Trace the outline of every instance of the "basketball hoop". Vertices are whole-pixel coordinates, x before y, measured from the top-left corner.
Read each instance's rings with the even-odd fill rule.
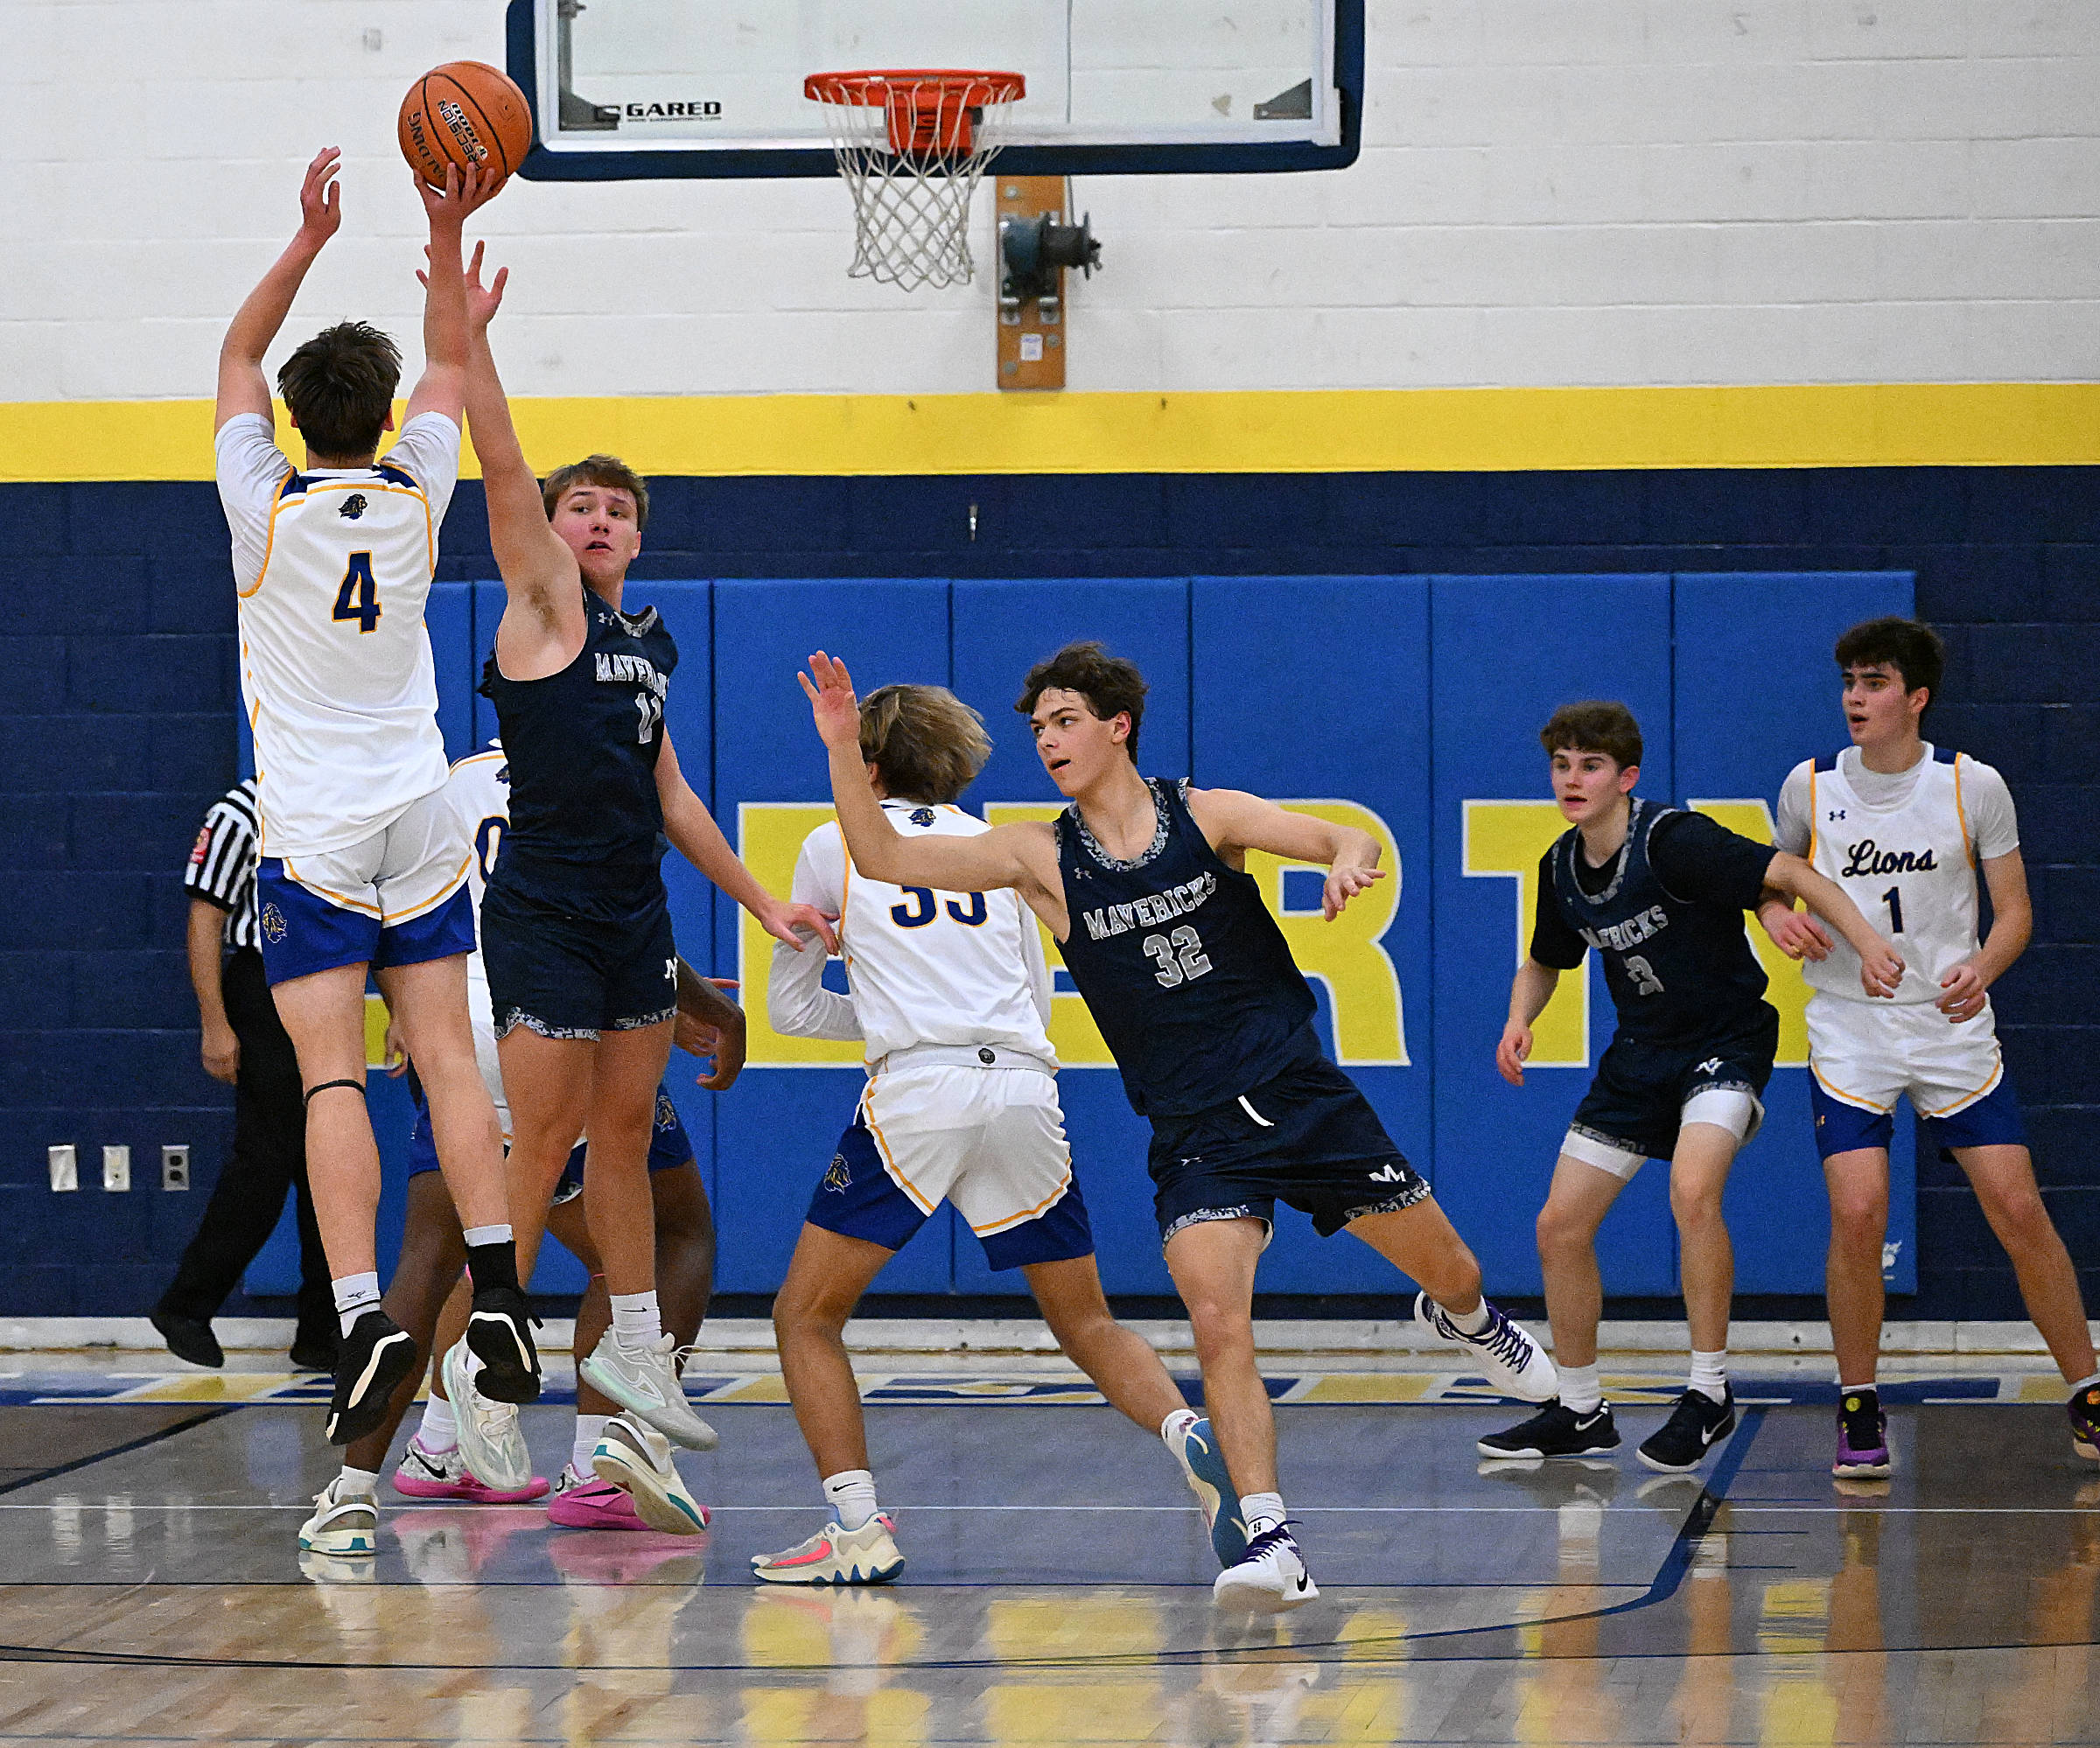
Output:
[[[985,165],[1003,143],[1007,107],[1025,96],[1025,79],[1018,73],[929,69],[891,69],[812,74],[804,81],[805,96],[822,105],[839,171],[854,199],[858,248],[848,276],[866,276],[906,289],[968,282],[974,273],[967,232],[971,198]]]

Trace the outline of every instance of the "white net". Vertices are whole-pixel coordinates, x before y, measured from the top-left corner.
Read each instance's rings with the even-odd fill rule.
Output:
[[[804,91],[823,108],[839,171],[851,194],[856,214],[856,253],[848,275],[895,284],[905,290],[968,283],[975,271],[968,239],[970,201],[985,166],[1002,143],[1007,107],[1024,94],[1023,78],[1016,73],[907,70],[812,75]]]

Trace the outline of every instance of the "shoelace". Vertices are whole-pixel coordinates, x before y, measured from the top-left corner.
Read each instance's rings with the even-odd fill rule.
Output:
[[[1528,1363],[1533,1351],[1532,1345],[1521,1332],[1499,1309],[1491,1306],[1489,1328],[1478,1337],[1469,1339],[1485,1348],[1491,1355],[1518,1369]]]
[[[1290,1528],[1297,1520],[1285,1519],[1258,1534],[1248,1542],[1242,1559],[1242,1563],[1258,1559],[1280,1545],[1288,1544],[1295,1552],[1295,1540],[1289,1533]]]

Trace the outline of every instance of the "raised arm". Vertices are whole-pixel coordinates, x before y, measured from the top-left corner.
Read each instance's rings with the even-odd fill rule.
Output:
[[[322,150],[306,169],[300,191],[302,222],[291,242],[248,296],[229,325],[219,357],[214,431],[234,417],[248,413],[272,416],[271,393],[261,367],[314,259],[341,224],[340,185],[334,180],[341,150],[333,147]]]
[[[507,591],[507,607],[497,629],[496,651],[500,671],[514,681],[541,678],[559,671],[581,650],[587,633],[581,577],[574,555],[550,527],[537,479],[523,457],[489,344],[488,328],[501,303],[508,269],[499,269],[487,285],[481,282],[484,247],[478,242],[464,275],[470,337],[463,402],[472,441],[482,468],[492,549]]]
[[[463,177],[458,166],[448,164],[444,187],[434,190],[418,175],[414,179],[429,221],[428,272],[419,275],[426,291],[424,326],[424,369],[408,402],[407,417],[434,411],[461,423],[470,346],[467,288],[461,261],[462,233],[466,219],[494,196],[501,180],[493,171],[477,166]]]
[[[1781,850],[1774,855],[1764,875],[1765,886],[1789,899],[1798,898],[1843,936],[1860,956],[1862,985],[1869,996],[1894,996],[1904,974],[1904,961],[1897,949],[1876,933],[1844,891],[1802,858]]]
[[[1376,865],[1382,850],[1376,840],[1363,831],[1285,809],[1267,800],[1241,791],[1217,789],[1191,791],[1191,810],[1214,848],[1222,855],[1250,849],[1264,851],[1295,861],[1326,866],[1330,871],[1323,890],[1323,916],[1332,921],[1354,896],[1386,876]]]
[[[830,951],[836,951],[836,938],[829,919],[813,906],[784,902],[767,892],[737,857],[708,809],[683,778],[667,729],[659,752],[654,775],[667,835],[675,849],[724,892],[754,916],[772,936],[798,951],[803,950],[803,934],[814,935]]]
[[[820,651],[811,656],[809,672],[797,676],[811,703],[817,730],[829,752],[831,782],[842,833],[855,869],[872,880],[962,892],[1016,888],[1062,940],[1067,930],[1061,891],[1051,886],[1056,877],[1054,848],[1046,868],[1042,858],[1051,834],[1041,824],[1011,825],[967,837],[928,835],[906,839],[894,831],[875,795],[859,746],[860,714],[846,665]]]

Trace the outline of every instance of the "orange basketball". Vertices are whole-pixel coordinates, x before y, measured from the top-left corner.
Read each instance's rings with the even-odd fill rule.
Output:
[[[494,167],[504,179],[518,168],[532,142],[531,114],[523,94],[505,72],[483,63],[464,60],[439,65],[414,83],[405,97],[398,118],[398,139],[406,161],[430,186],[443,187],[447,163],[468,169],[480,164]]]

